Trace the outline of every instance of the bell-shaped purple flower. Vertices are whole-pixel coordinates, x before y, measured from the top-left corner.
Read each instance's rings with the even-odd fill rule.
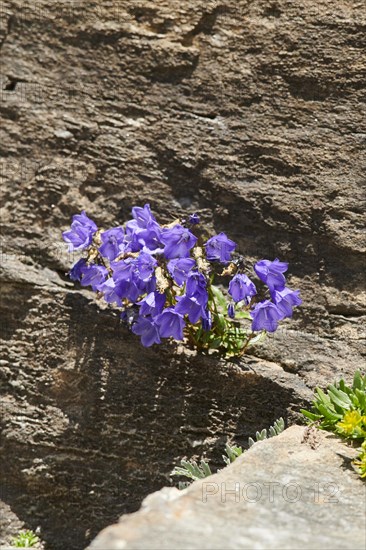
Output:
[[[284,262],[280,262],[277,258],[273,261],[265,260],[260,261],[255,264],[254,269],[258,277],[269,287],[270,291],[277,290],[283,290],[285,286],[286,282],[285,276],[282,274],[288,270],[288,263]]]
[[[129,258],[116,262],[111,262],[111,267],[113,271],[113,277],[116,282],[122,280],[132,280],[134,272],[136,268],[136,263],[135,259]]]
[[[248,303],[250,298],[258,293],[253,282],[244,274],[236,274],[232,279],[229,284],[229,288],[228,292],[232,297],[235,302],[238,302],[244,300]]]
[[[97,226],[93,220],[92,220],[87,216],[85,211],[83,211],[79,214],[73,215],[72,219],[72,223],[78,223],[86,227],[90,228],[93,232],[97,231]]]
[[[118,292],[122,298],[127,298],[131,303],[136,303],[139,297],[142,293],[141,289],[140,289],[137,284],[134,280],[128,281],[130,280],[119,280],[117,282],[118,288]]]
[[[150,280],[145,283],[145,292],[148,294],[155,291],[156,289],[156,279],[155,274]]]
[[[122,293],[121,283],[116,283],[112,277],[109,277],[104,283],[99,286],[99,290],[103,293],[104,298],[107,303],[116,303],[120,307],[122,306],[122,302],[121,298],[123,297],[123,291]]]
[[[137,234],[137,239],[142,247],[154,252],[159,251],[163,252],[164,247],[161,242],[161,233],[162,231],[160,227],[157,223],[152,223],[145,229],[140,230]]]
[[[137,224],[138,227],[144,229],[148,227],[153,222],[157,223],[155,218],[151,211],[149,204],[145,204],[144,207],[132,207],[132,215]]]
[[[235,307],[233,303],[230,303],[228,306],[227,310],[228,316],[232,319],[236,318],[235,317]]]
[[[122,298],[126,298],[132,302],[135,303],[139,297],[145,290],[146,284],[139,277],[136,258],[129,258],[116,262],[111,262],[111,267],[113,271],[112,277],[116,284],[118,283],[119,292]]]
[[[143,248],[143,242],[139,242],[139,233],[144,231],[138,227],[136,220],[131,221],[126,223],[126,230],[125,241],[126,251],[133,252],[137,252]]]
[[[203,274],[197,271],[190,273],[187,279],[186,290],[187,295],[191,296],[195,296],[196,294],[200,294],[205,291],[206,291],[207,287],[207,283],[206,279]]]
[[[109,230],[105,231],[101,234],[102,245],[100,246],[99,251],[103,257],[107,258],[111,261],[115,259],[119,254],[125,248],[124,243],[124,231],[122,227],[117,227]]]
[[[171,228],[162,230],[161,239],[162,243],[165,245],[164,254],[167,259],[182,258],[188,257],[191,249],[197,241],[197,239],[190,231],[179,224],[178,224]]]
[[[212,327],[212,317],[211,313],[207,308],[204,312],[204,314],[202,317],[202,329],[207,332],[208,331],[210,331]]]
[[[158,327],[153,320],[146,317],[139,317],[136,322],[132,326],[132,332],[137,335],[141,335],[141,342],[144,347],[150,347],[155,343],[160,344],[161,342]]]
[[[278,321],[281,320],[282,316],[275,304],[268,300],[258,303],[255,307],[250,313],[253,320],[252,323],[252,331],[258,331],[265,330],[269,332],[273,332],[277,329],[278,325]]]
[[[99,265],[87,265],[82,268],[81,269],[83,275],[81,281],[81,286],[91,286],[94,291],[99,290],[100,285],[105,281],[108,275],[108,270],[104,267]]]
[[[293,311],[293,307],[303,304],[299,295],[300,291],[296,290],[294,291],[287,287],[286,287],[281,291],[276,291],[276,290],[271,293],[272,299],[276,305],[278,310],[281,314],[283,318],[292,317]]]
[[[154,274],[157,263],[156,259],[149,253],[141,252],[138,257],[136,265],[137,267],[138,276],[142,281],[146,282],[150,280]]]
[[[185,283],[190,272],[196,265],[195,259],[189,258],[180,258],[178,259],[174,259],[169,261],[167,265],[168,270],[170,274],[176,283],[181,286]]]
[[[217,260],[224,264],[228,263],[231,259],[231,253],[236,249],[236,244],[231,240],[227,237],[225,233],[221,232],[221,233],[211,238],[205,243],[206,253],[207,258],[209,261],[213,261]]]
[[[203,274],[198,272],[191,272],[188,277],[186,283],[186,294],[188,297],[192,297],[196,298],[199,304],[204,307],[206,306],[208,299],[207,286],[207,282]]]
[[[132,210],[133,220],[128,221],[126,225],[126,239],[130,251],[135,252],[144,248],[148,249],[150,251],[156,251],[163,247],[160,240],[161,231],[162,231],[160,226],[151,212],[150,207],[147,203],[143,208],[139,207],[134,207]]]
[[[73,223],[70,230],[63,233],[63,237],[64,241],[68,243],[69,247],[69,252],[76,250],[81,250],[86,248],[90,245],[92,241],[93,233],[88,229],[78,223]]]
[[[154,317],[160,314],[163,310],[166,300],[166,295],[156,292],[151,292],[136,305],[140,305],[140,315],[143,316],[150,315]]]
[[[80,281],[81,278],[83,273],[83,270],[87,265],[86,259],[82,258],[81,257],[74,265],[71,269],[69,273],[69,276],[72,281]]]
[[[82,214],[74,215],[72,219],[71,229],[62,233],[64,241],[68,243],[70,252],[76,250],[80,250],[84,249],[89,246],[92,242],[93,236],[98,229],[95,223],[86,215],[85,211],[82,211]]]
[[[185,323],[182,314],[177,313],[173,307],[169,307],[164,310],[160,315],[155,318],[155,322],[159,327],[159,333],[161,337],[165,338],[172,337],[176,340],[183,340],[183,330]]]
[[[183,296],[178,296],[177,298],[178,302],[174,308],[176,312],[184,316],[186,314],[187,314],[190,322],[194,324],[197,323],[201,316],[205,314],[205,310],[203,306],[198,302],[197,298],[191,297],[185,295]]]

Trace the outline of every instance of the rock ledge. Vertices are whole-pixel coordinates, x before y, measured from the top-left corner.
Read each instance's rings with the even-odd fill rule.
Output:
[[[102,531],[87,550],[178,549],[292,549],[364,549],[366,544],[365,495],[365,485],[358,477],[351,464],[355,451],[331,436],[321,432],[311,433],[305,427],[293,426],[277,437],[256,444],[233,464],[205,480],[196,482],[183,492],[173,488],[165,488],[146,497],[140,511],[122,517],[119,524],[113,525]]]

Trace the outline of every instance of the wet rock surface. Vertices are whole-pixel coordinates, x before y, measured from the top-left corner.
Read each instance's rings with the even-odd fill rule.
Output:
[[[2,186],[2,262],[1,273],[2,355],[0,369],[1,409],[1,494],[5,505],[32,529],[40,525],[49,549],[80,549],[104,526],[137,509],[145,495],[170,483],[169,473],[182,457],[206,455],[217,465],[226,438],[242,443],[257,430],[268,426],[281,415],[293,423],[299,407],[311,398],[311,388],[343,376],[349,379],[364,363],[363,325],[365,318],[362,206],[365,162],[365,14],[361,3],[340,1],[330,7],[329,2],[165,1],[81,2],[6,2],[2,4],[1,46]],[[262,257],[286,259],[290,264],[290,286],[301,289],[304,305],[282,329],[244,359],[234,364],[164,348],[145,350],[119,323],[117,316],[97,302],[93,294],[70,283],[64,276],[72,261],[61,244],[60,234],[74,213],[83,209],[101,226],[124,223],[133,205],[149,202],[162,223],[195,210],[213,231],[224,231],[237,243],[249,262]]]

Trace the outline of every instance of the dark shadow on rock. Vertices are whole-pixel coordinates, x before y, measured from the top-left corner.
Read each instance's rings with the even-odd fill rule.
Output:
[[[222,465],[221,456],[228,437],[243,445],[257,429],[267,428],[280,416],[286,417],[301,401],[294,388],[258,373],[243,360],[239,365],[211,357],[172,353],[168,346],[145,350],[136,338],[120,325],[118,319],[108,310],[104,311],[80,293],[67,293],[61,306],[69,311],[68,330],[64,362],[52,369],[51,383],[39,382],[38,409],[54,416],[51,420],[54,431],[45,431],[26,443],[14,436],[2,440],[1,470],[8,483],[3,489],[2,497],[20,518],[33,528],[41,524],[43,536],[51,550],[80,549],[103,527],[117,520],[121,514],[137,510],[146,495],[172,482],[169,476],[172,469],[184,457],[208,457],[214,469]]]
[[[342,464],[339,466],[344,470],[352,471],[355,476],[359,478],[356,468],[354,464],[354,458],[349,458],[351,457],[344,455],[346,454],[337,453],[340,458],[342,459]]]

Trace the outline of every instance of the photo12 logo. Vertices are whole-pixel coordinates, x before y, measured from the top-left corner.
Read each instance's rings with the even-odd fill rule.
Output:
[[[240,482],[230,483],[224,482],[220,484],[212,482],[202,482],[202,502],[207,502],[211,498],[219,498],[224,503],[228,501],[237,503],[242,502],[256,503],[266,501],[272,503],[281,500],[286,502],[293,503],[300,501],[310,501],[315,503],[334,504],[339,502],[338,498],[340,491],[336,483],[330,482],[315,483],[313,487],[306,486],[306,487],[295,481],[291,481],[285,484],[276,481],[264,482],[258,482],[238,483]]]

